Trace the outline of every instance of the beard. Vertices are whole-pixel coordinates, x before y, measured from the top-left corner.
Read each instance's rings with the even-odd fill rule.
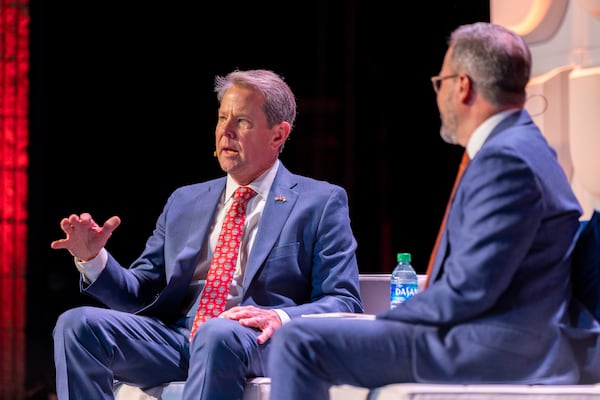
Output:
[[[445,126],[447,125],[442,124],[442,126],[440,130],[440,135],[443,140],[447,143],[452,144],[457,144],[457,143],[454,132],[453,132]]]
[[[446,142],[450,144],[457,144],[457,135],[456,130],[458,125],[456,112],[454,111],[450,101],[448,99],[445,103],[445,112],[440,111],[441,126],[440,131],[440,135],[442,139]]]

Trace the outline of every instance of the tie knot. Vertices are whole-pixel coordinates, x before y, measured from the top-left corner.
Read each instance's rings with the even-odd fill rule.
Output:
[[[236,190],[234,194],[234,202],[237,203],[245,203],[251,199],[256,193],[252,188],[245,186],[241,186],[236,189]]]

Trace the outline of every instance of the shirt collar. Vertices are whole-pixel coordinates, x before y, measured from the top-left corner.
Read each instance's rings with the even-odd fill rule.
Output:
[[[280,165],[280,160],[276,159],[272,166],[247,186],[252,188],[262,199],[266,199],[276,175],[277,172]],[[230,175],[227,175],[227,179],[225,193],[225,203],[229,200],[240,185],[236,183]]]
[[[469,155],[470,159],[473,159],[493,130],[500,122],[510,115],[519,111],[518,109],[508,109],[493,115],[486,120],[476,128],[468,142],[466,148],[466,150]]]

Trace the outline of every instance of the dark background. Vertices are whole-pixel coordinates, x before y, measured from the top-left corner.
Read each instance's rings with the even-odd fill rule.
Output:
[[[489,2],[484,0],[403,3],[378,0],[269,2],[119,2],[31,0],[29,251],[27,301],[27,382],[30,398],[42,398],[54,388],[51,330],[59,313],[76,305],[96,303],[78,292],[78,274],[67,251],[50,250],[50,241],[63,237],[58,221],[72,213],[90,212],[98,224],[115,214],[123,220],[106,247],[125,266],[139,255],[169,194],[177,187],[222,175],[213,154],[217,103],[213,88],[214,75],[223,75],[235,68],[267,68],[282,74],[297,95],[299,113],[295,127],[280,159],[291,171],[340,184],[348,190],[353,228],[359,245],[357,255],[361,272],[391,272],[396,252],[412,252],[415,270],[424,273],[462,150],[447,144],[439,137],[439,117],[429,77],[439,74],[449,32],[460,24],[489,20]]]

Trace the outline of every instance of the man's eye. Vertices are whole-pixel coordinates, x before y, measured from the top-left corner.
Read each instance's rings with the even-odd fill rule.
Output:
[[[238,126],[246,128],[251,127],[251,124],[249,120],[245,119],[238,119]]]

